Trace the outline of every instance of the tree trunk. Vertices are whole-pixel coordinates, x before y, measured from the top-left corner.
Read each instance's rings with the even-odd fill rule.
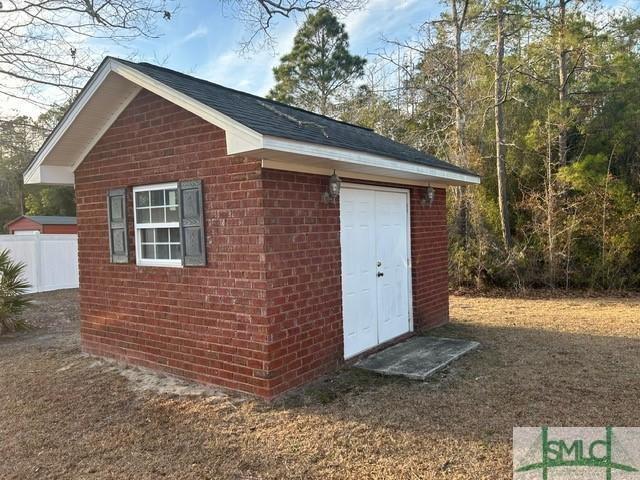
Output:
[[[458,0],[451,0],[451,10],[455,41],[454,50],[454,78],[455,114],[455,135],[456,139],[455,150],[456,163],[464,168],[468,168],[468,163],[465,148],[465,125],[463,72],[462,51],[462,34],[464,29],[469,0],[463,0],[461,12],[458,9]],[[457,187],[455,191],[456,196],[457,218],[457,228],[465,246],[468,244],[469,225],[469,211],[466,191],[466,187]]]
[[[546,199],[546,208],[547,250],[547,266],[549,286],[554,288],[556,283],[556,270],[555,241],[554,221],[555,215],[555,195],[553,171],[552,127],[550,121],[550,114],[548,111],[547,116],[547,143],[546,174],[546,187],[545,191]]]
[[[566,103],[568,95],[568,54],[565,37],[566,29],[566,10],[567,0],[559,0],[559,21],[558,44],[558,68],[559,86],[558,91],[561,117],[559,122],[558,145],[558,162],[560,167],[567,163],[568,143],[568,130],[567,126],[568,120],[568,112]]]
[[[505,164],[504,117],[504,59],[504,11],[501,6],[497,8],[496,47],[495,80],[495,133],[496,155],[496,166],[498,190],[498,199],[503,241],[504,245],[507,250],[511,249],[512,241],[510,229],[507,184],[507,176]]]
[[[610,286],[611,284],[607,270],[607,263],[606,259],[607,247],[607,219],[608,201],[609,191],[608,191],[611,172],[611,167],[617,145],[617,141],[613,147],[609,157],[607,168],[607,173],[605,179],[602,207],[602,230],[601,234],[602,238],[601,247],[601,253],[602,287]]]
[[[468,166],[464,149],[465,141],[465,117],[463,107],[463,81],[462,72],[463,68],[462,61],[462,36],[467,6],[467,0],[463,5],[463,12],[459,14],[457,6],[457,0],[452,0],[452,15],[455,31],[455,39],[454,78],[455,112],[456,153],[459,165],[466,167]]]

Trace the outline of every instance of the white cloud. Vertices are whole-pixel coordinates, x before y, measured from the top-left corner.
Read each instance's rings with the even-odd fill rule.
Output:
[[[371,43],[371,40],[379,37],[383,34],[396,29],[399,24],[405,30],[410,30],[413,22],[421,23],[425,21],[435,5],[419,0],[402,0],[395,2],[390,2],[386,0],[370,0],[366,8],[347,15],[344,20],[352,44]],[[420,11],[420,15],[416,15],[416,11]]]
[[[176,46],[184,44],[194,39],[206,37],[209,33],[208,28],[200,24],[198,27],[180,39],[176,42]]]
[[[268,49],[248,55],[244,55],[238,52],[237,43],[229,49],[216,56],[201,68],[194,69],[196,75],[216,83],[232,88],[245,91],[262,96],[266,95],[274,83],[272,68],[277,65],[281,56],[292,48],[293,40],[298,26],[289,21],[286,25],[279,26],[274,33],[278,41],[276,53]]]

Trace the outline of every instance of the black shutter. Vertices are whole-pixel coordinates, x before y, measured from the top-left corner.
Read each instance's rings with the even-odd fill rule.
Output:
[[[179,182],[178,186],[180,209],[179,207],[180,217],[182,262],[184,266],[202,266],[206,265],[206,246],[203,207],[202,180],[192,180],[188,181]]]
[[[126,189],[121,188],[108,191],[107,197],[109,237],[110,253],[111,263],[128,263],[129,259],[128,253],[127,230],[127,214]]]

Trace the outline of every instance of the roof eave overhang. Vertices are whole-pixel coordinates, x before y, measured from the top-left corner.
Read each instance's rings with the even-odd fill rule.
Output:
[[[145,89],[181,107],[225,131],[228,155],[243,154],[261,158],[264,167],[313,173],[324,173],[334,170],[346,177],[417,184],[446,185],[470,185],[480,183],[480,177],[364,152],[263,135],[220,112],[112,58],[107,58],[92,77],[68,111],[45,142],[24,174],[25,184],[36,184],[73,185],[75,171],[100,138],[141,90]],[[93,109],[102,114],[87,132],[88,118],[82,118],[83,112]],[[107,96],[116,89],[119,97],[112,99]],[[109,111],[103,111],[106,104]]]
[[[262,167],[267,168],[322,174],[331,174],[334,169],[340,177],[366,180],[416,185],[451,186],[480,184],[480,176],[435,167],[415,162],[409,162],[388,157],[355,150],[296,141],[277,137],[265,136],[263,140],[263,148],[253,154],[262,157]]]

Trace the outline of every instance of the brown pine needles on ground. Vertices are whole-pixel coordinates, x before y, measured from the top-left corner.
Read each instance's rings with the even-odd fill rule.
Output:
[[[271,404],[241,397],[211,394],[185,384],[176,389],[174,380],[151,375],[161,391],[138,387],[142,373],[122,375],[120,367],[79,354],[76,291],[41,294],[24,318],[41,328],[0,339],[0,452],[0,478],[242,478],[246,479],[319,478],[394,478],[511,479],[511,438],[513,426],[562,425],[599,425],[632,426],[640,424],[640,298],[505,298],[451,297],[451,324],[428,334],[476,339],[483,347],[454,363],[451,367],[426,383],[381,377],[347,368]]]

